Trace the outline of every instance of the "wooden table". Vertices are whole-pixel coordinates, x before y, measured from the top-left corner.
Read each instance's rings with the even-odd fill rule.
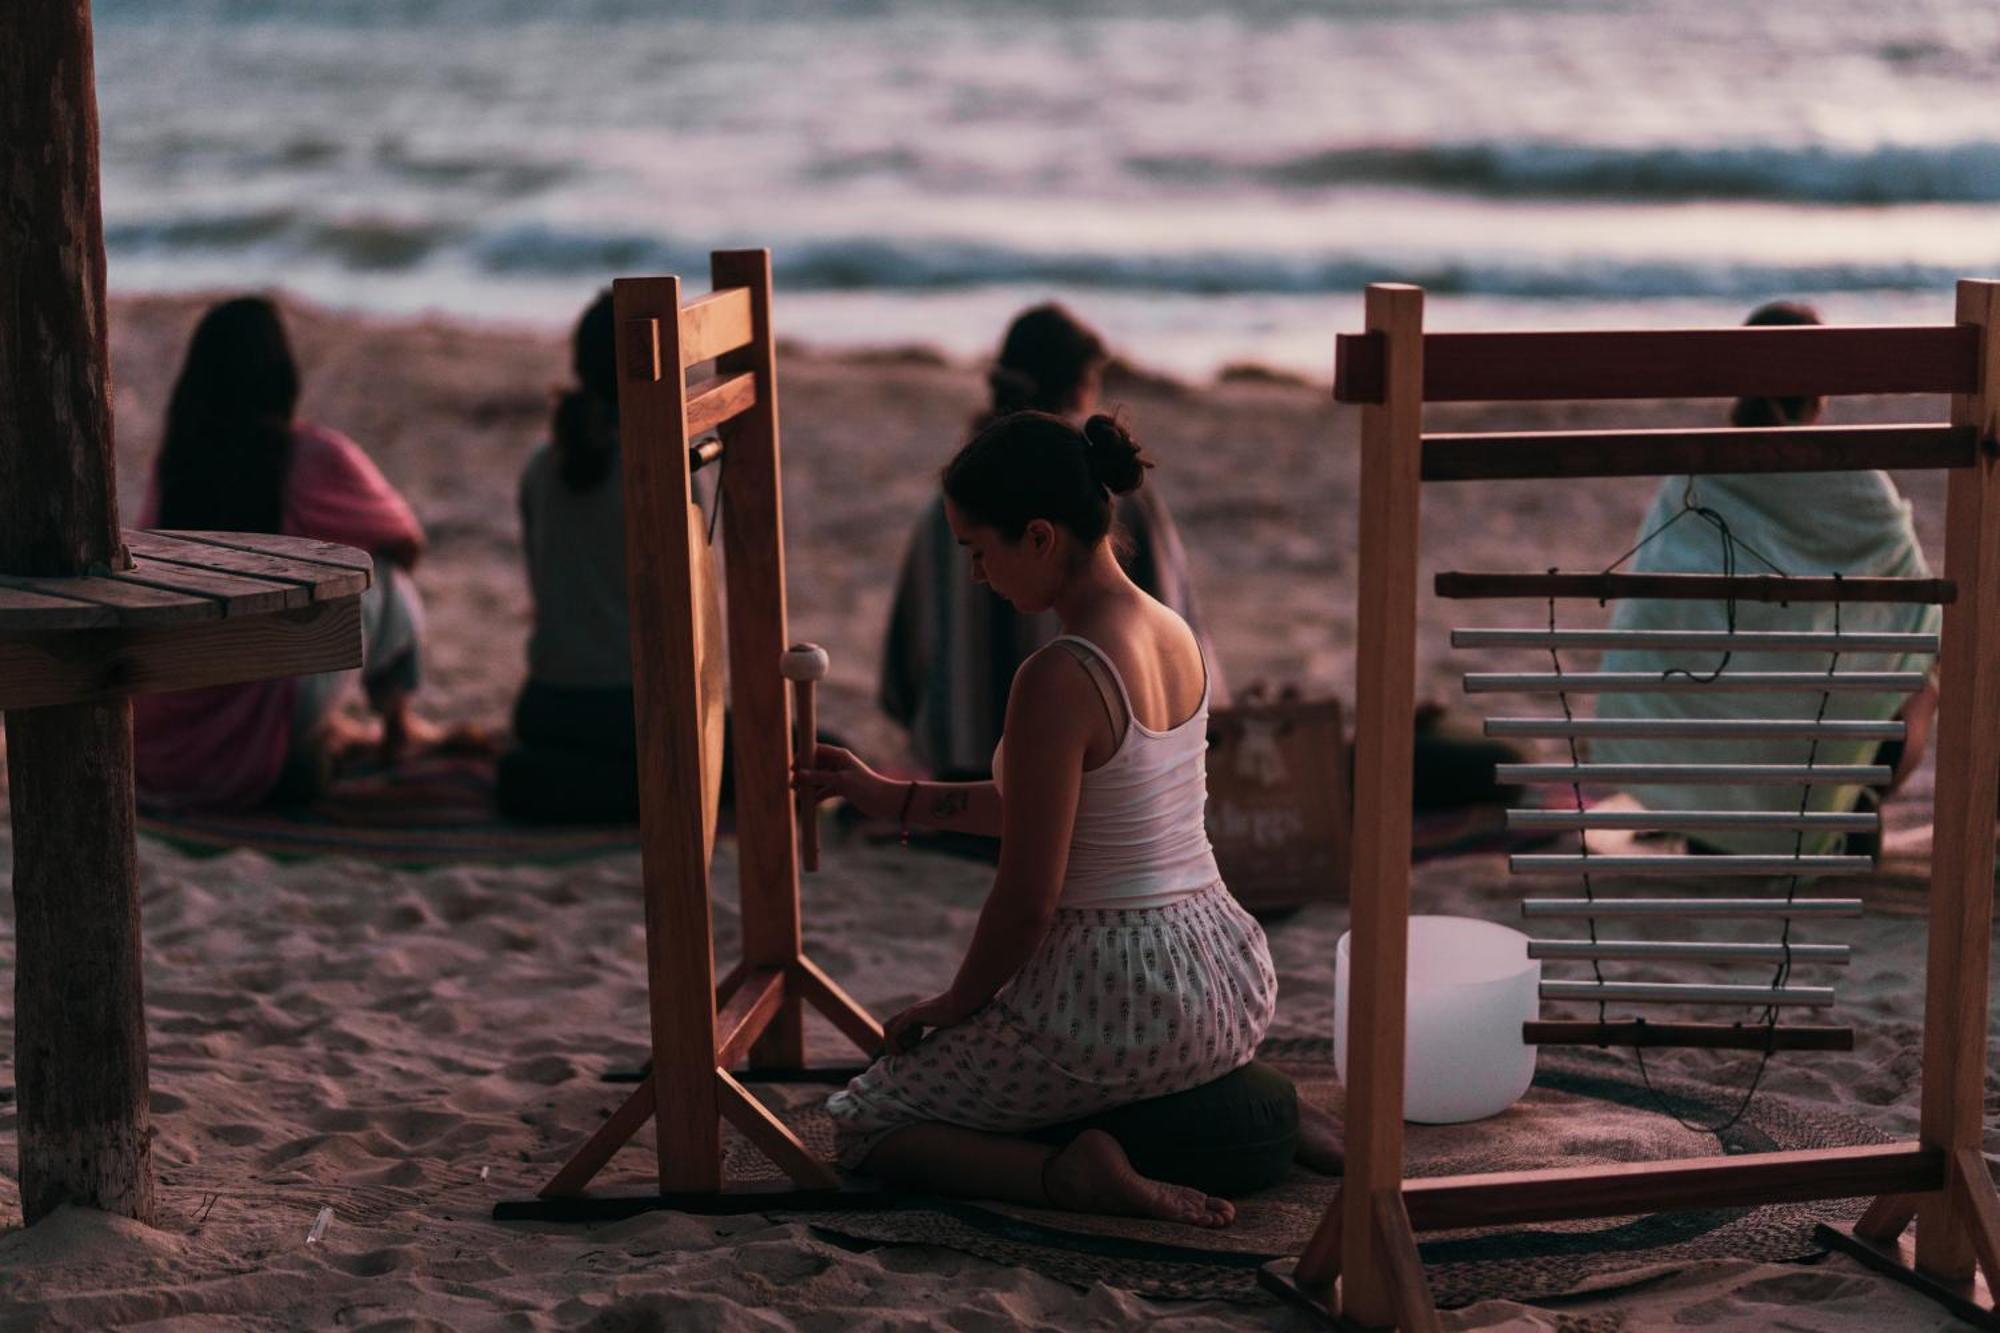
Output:
[[[360,550],[306,538],[250,533],[124,531],[123,539],[134,560],[131,568],[65,579],[0,575],[0,712],[353,668],[361,666],[360,597],[372,580],[372,561]]]

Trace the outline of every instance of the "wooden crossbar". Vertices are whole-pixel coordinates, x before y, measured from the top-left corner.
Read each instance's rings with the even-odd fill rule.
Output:
[[[1523,1042],[1532,1045],[1584,1045],[1623,1048],[1672,1048],[1790,1051],[1852,1051],[1855,1041],[1852,1027],[1799,1024],[1756,1025],[1694,1022],[1659,1022],[1637,1019],[1602,1023],[1582,1020],[1532,1020],[1523,1024]]]
[[[1472,333],[1422,334],[1421,402],[1508,401],[1931,393],[1970,393],[1979,370],[1980,341],[1976,327],[1948,326],[1804,326],[1652,331]],[[1336,344],[1335,401],[1356,405],[1384,401],[1386,347],[1378,333],[1340,334]]]
[[[1978,459],[1978,434],[1969,428],[1938,424],[1873,424],[1848,426],[1744,429],[1724,428],[1453,434],[1428,434],[1423,437],[1423,480],[1451,481],[1706,474],[1815,472],[1876,468],[1906,470],[1965,468]]]
[[[1723,1208],[1942,1189],[1946,1179],[1945,1154],[1915,1142],[1489,1174],[1408,1179],[1402,1189],[1413,1226],[1420,1231],[1575,1220],[1664,1211]]]
[[[746,372],[726,377],[719,377],[691,390],[686,407],[687,432],[690,437],[706,434],[754,407],[757,402],[756,376]]]
[[[1956,586],[1951,579],[1750,575],[1717,575],[1662,573],[1551,572],[1547,573],[1446,571],[1434,577],[1434,594],[1447,599],[1568,599],[1606,601],[1636,599],[1742,601],[1777,603],[1853,603],[1948,604],[1956,600]]]
[[[753,341],[755,330],[752,289],[745,287],[726,287],[686,303],[679,311],[680,359],[684,369],[747,346]]]
[[[1458,628],[1451,631],[1451,647],[1462,649],[1583,649],[1762,652],[1895,652],[1913,654],[1936,654],[1940,639],[1933,633],[1844,631],[1840,632],[1685,630]]]

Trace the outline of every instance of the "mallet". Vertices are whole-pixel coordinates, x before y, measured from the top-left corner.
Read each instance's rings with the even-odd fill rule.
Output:
[[[792,683],[794,703],[794,755],[796,767],[802,771],[810,769],[814,762],[817,742],[815,683],[827,675],[830,665],[829,655],[816,644],[800,643],[789,648],[781,657],[781,674]],[[802,868],[809,873],[818,870],[818,835],[814,801],[808,793],[800,792],[796,803]]]

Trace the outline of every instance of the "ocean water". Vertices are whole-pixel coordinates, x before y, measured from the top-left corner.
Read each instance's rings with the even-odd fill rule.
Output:
[[[1042,0],[750,0],[733,6],[574,0],[98,0],[96,18],[106,228],[116,289],[280,285],[338,307],[563,323],[613,274],[676,272],[702,280],[710,247],[768,244],[776,255],[780,331],[832,345],[931,342],[962,356],[987,351],[1015,307],[1052,296],[1068,301],[1137,361],[1195,375],[1247,360],[1325,375],[1334,332],[1358,325],[1361,285],[1380,278],[1424,283],[1434,328],[1733,323],[1758,300],[1801,296],[1840,321],[1944,321],[1957,275],[2000,275],[2000,5],[1991,0],[1288,0],[1079,4]]]

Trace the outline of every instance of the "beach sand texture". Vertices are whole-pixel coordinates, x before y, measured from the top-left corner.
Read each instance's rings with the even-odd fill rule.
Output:
[[[141,847],[160,1228],[68,1211],[29,1231],[0,1229],[0,1327],[305,1327],[894,1328],[1305,1327],[1279,1309],[1160,1304],[1104,1287],[1086,1291],[941,1249],[848,1251],[796,1224],[658,1215],[591,1229],[493,1225],[492,1202],[532,1192],[616,1101],[596,1072],[645,1054],[637,857],[570,865],[395,871],[341,860],[278,864],[250,852],[194,861],[149,840]],[[435,544],[418,576],[431,610],[430,709],[448,719],[502,719],[521,675],[526,609],[512,493],[566,361],[558,336],[426,321],[381,322],[292,307],[310,416],[355,436],[417,505]],[[1249,382],[1202,389],[1127,375],[1109,389],[1157,459],[1228,674],[1352,694],[1355,416],[1334,409],[1323,386]],[[821,718],[880,756],[897,747],[870,704],[880,634],[903,537],[981,393],[976,372],[919,355],[795,355],[781,360],[792,631],[833,653]],[[809,952],[881,1014],[947,981],[989,881],[980,866],[835,837],[805,890]],[[1840,1258],[1815,1267],[1707,1263],[1628,1295],[1542,1310],[1495,1301],[1446,1315],[1446,1328],[1950,1328],[1942,1312]],[[1859,1028],[1852,1055],[1783,1058],[1765,1082],[1773,1094],[1855,1115],[1895,1136],[1914,1134],[1924,931],[1919,883],[1907,867],[1869,883],[1841,1012]],[[1596,567],[1623,550],[1649,493],[1645,482],[1433,488],[1426,496],[1426,568]],[[113,353],[124,512],[135,514],[167,389],[200,301],[144,297],[115,304]],[[1284,995],[1275,1036],[1329,1032],[1334,948],[1346,911],[1315,906],[1272,928]],[[1510,918],[1518,892],[1494,856],[1421,866],[1417,909]],[[1419,688],[1443,700],[1456,696],[1444,629],[1496,616],[1425,601]],[[1439,424],[1583,424],[1606,417],[1572,408],[1439,411]],[[18,1222],[12,1101],[0,1102],[0,1228]],[[719,956],[735,949],[734,846],[724,841],[717,862]],[[1938,550],[1942,485],[1906,478],[1927,544]],[[1701,404],[1624,409],[1633,424],[1707,423],[1715,413]],[[1662,1064],[1739,1084],[1748,1058],[1686,1056]],[[1892,419],[1938,403],[1840,405],[1835,420]],[[650,1136],[641,1135],[610,1174],[634,1182],[651,1172]],[[0,971],[12,962],[11,903],[0,907]],[[1358,301],[1328,307],[1327,336],[1358,318]],[[0,1006],[0,1061],[12,1053],[11,995]],[[815,1025],[816,1050],[845,1059],[837,1037]],[[305,1243],[322,1205],[334,1210],[323,1240]]]

